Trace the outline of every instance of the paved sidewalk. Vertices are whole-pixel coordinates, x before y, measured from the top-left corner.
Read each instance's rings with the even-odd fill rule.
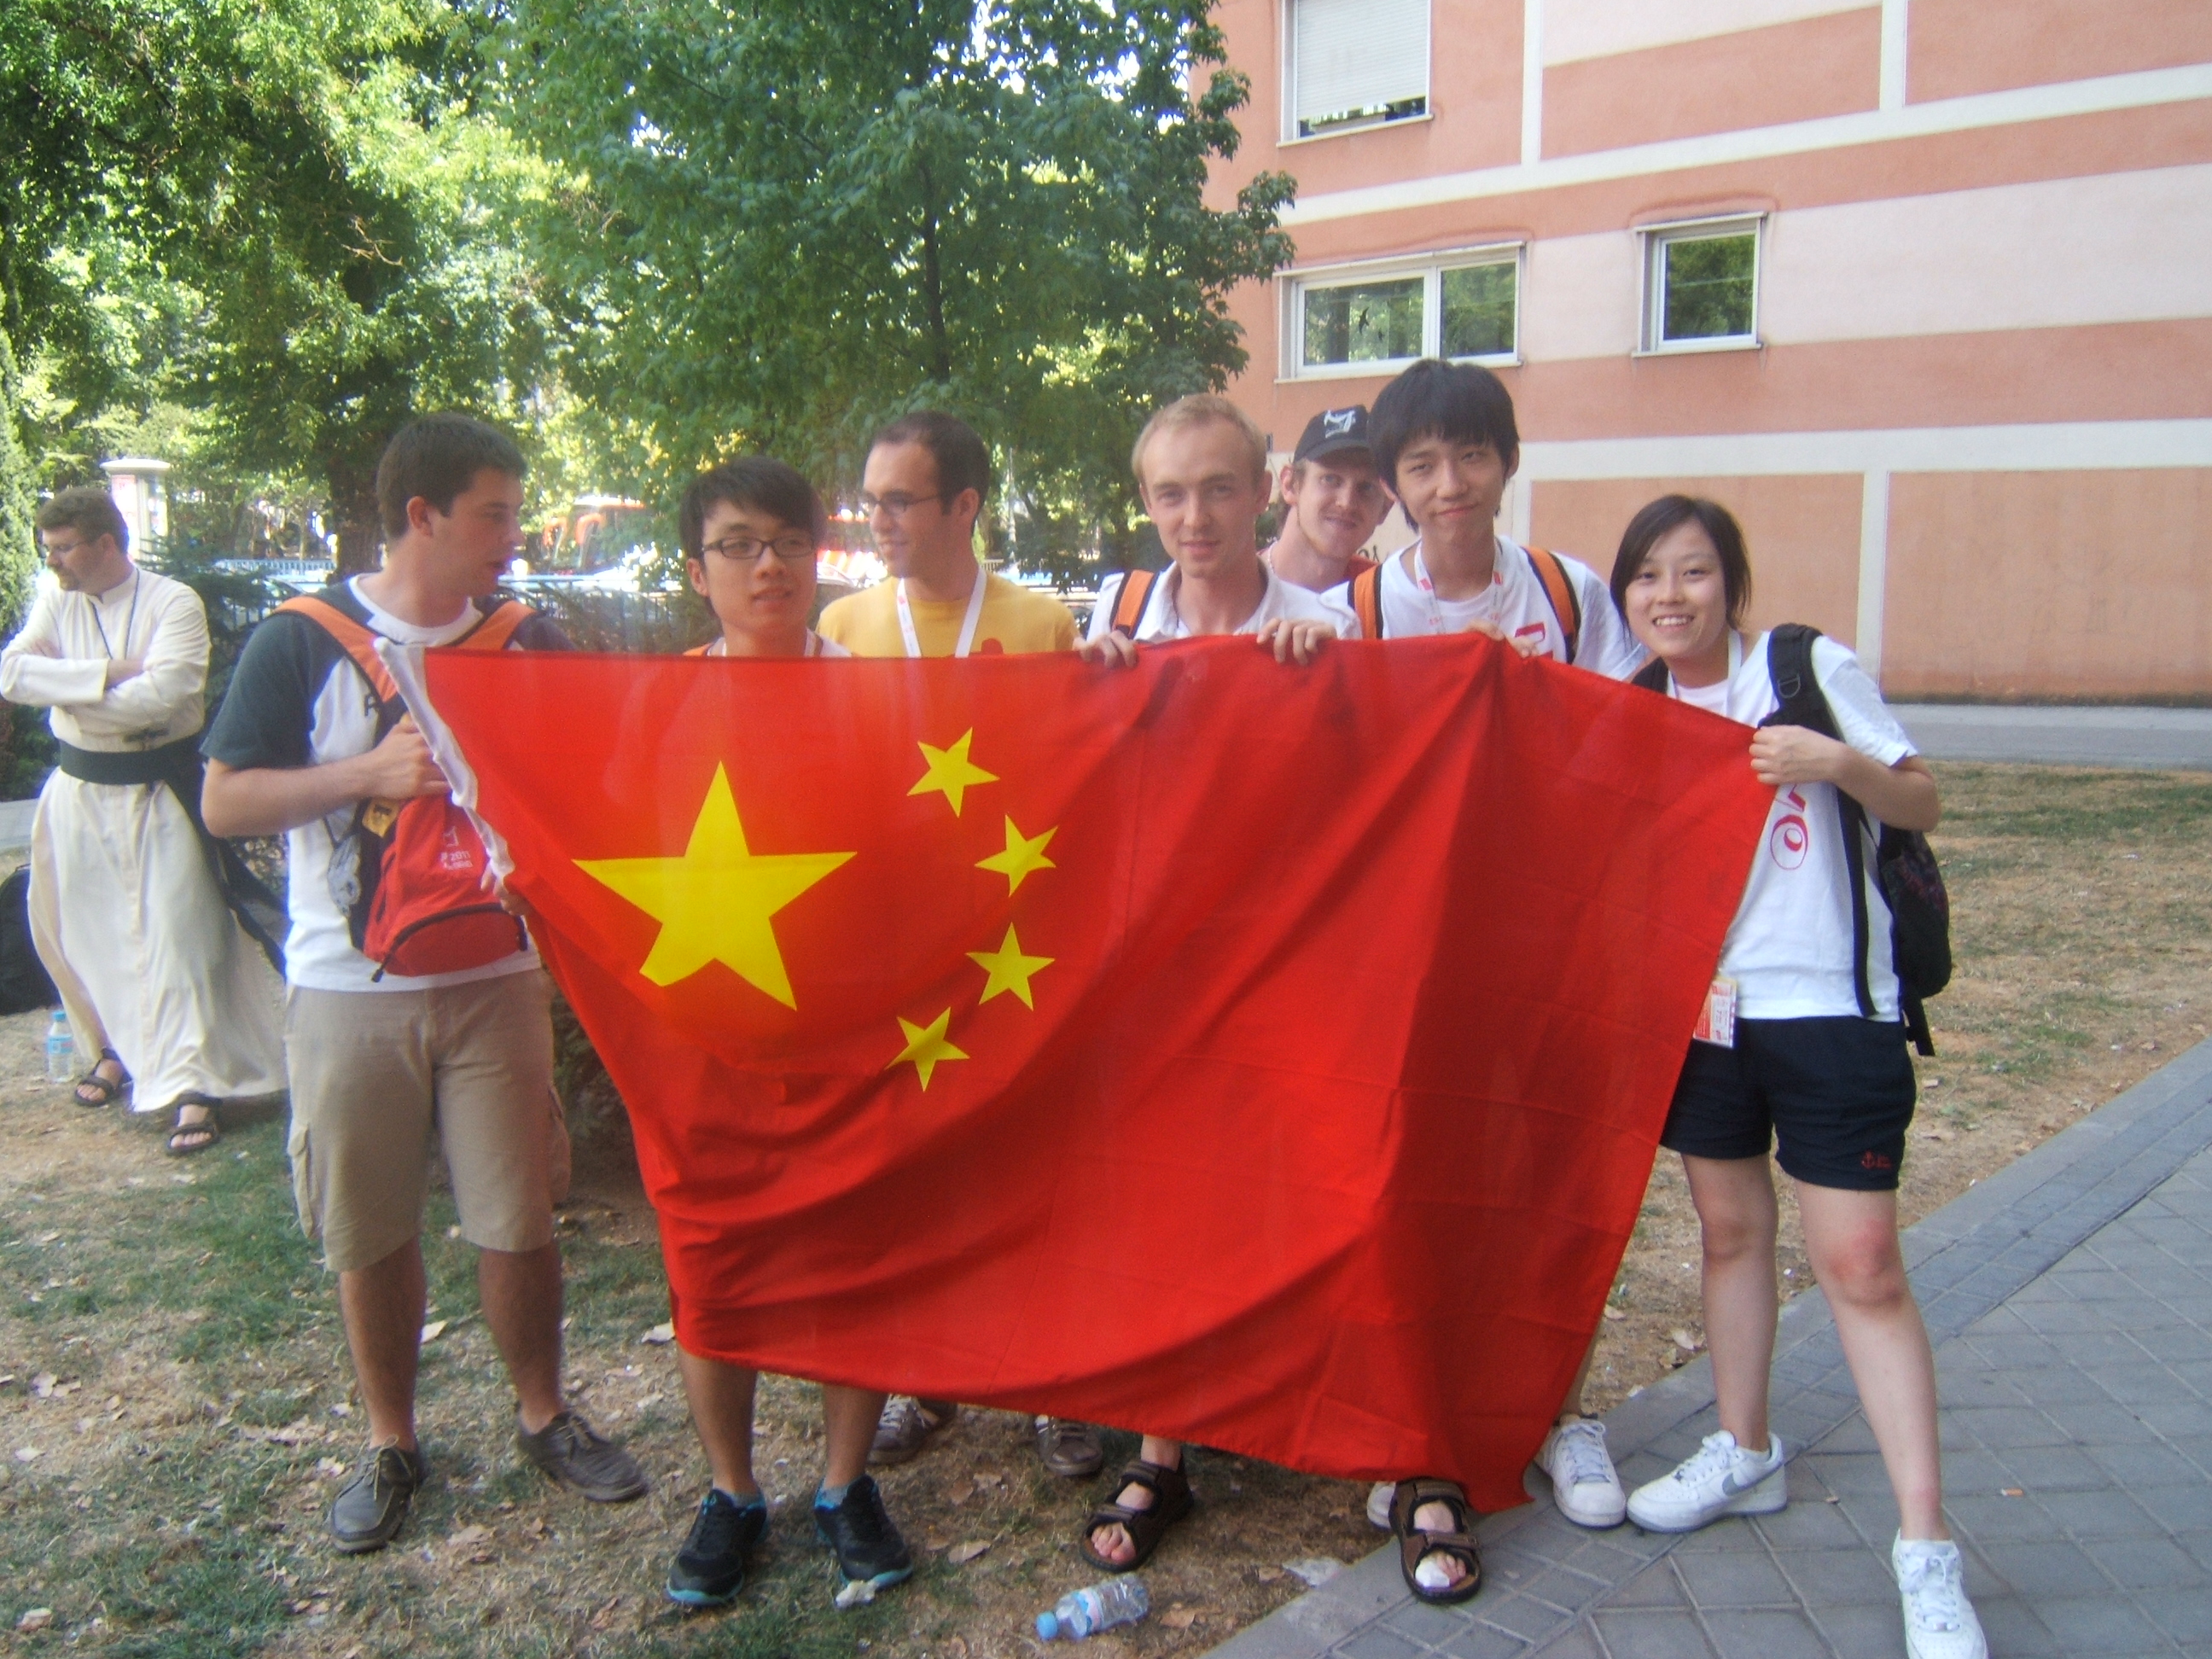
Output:
[[[1905,1255],[1937,1349],[1948,1514],[1967,1559],[1967,1582],[1998,1659],[2071,1659],[2079,1655],[2212,1655],[2212,1042],[2206,1042],[1908,1231]],[[1784,1310],[1778,1346],[1772,1421],[1791,1447],[1790,1508],[1771,1518],[1729,1520],[1689,1536],[1582,1531],[1559,1516],[1543,1487],[1536,1502],[1482,1524],[1486,1589],[1459,1609],[1418,1605],[1404,1591],[1393,1550],[1381,1550],[1216,1649],[1217,1659],[1547,1659],[1886,1658],[1904,1653],[1897,1595],[1887,1565],[1897,1515],[1822,1297],[1813,1291]],[[1607,1419],[1613,1452],[1630,1486],[1662,1474],[1715,1427],[1709,1362],[1701,1359],[1628,1401]]]
[[[2212,708],[2110,706],[2033,706],[1900,703],[1891,708],[1920,748],[1930,759],[2118,767],[2212,770]]]

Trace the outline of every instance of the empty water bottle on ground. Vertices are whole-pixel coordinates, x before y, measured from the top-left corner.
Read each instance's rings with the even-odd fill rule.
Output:
[[[52,1016],[46,1040],[46,1069],[48,1080],[58,1083],[70,1081],[74,1074],[75,1054],[71,1032],[65,1012],[57,1009]]]
[[[1056,1638],[1083,1639],[1103,1630],[1135,1622],[1145,1617],[1149,1609],[1148,1594],[1141,1579],[1123,1575],[1063,1596],[1054,1610],[1038,1614],[1035,1626],[1040,1637],[1047,1642]]]

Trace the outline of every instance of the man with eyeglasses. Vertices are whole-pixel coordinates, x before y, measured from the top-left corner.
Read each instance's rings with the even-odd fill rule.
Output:
[[[60,994],[79,1050],[99,1057],[75,1086],[79,1105],[103,1107],[135,1083],[134,1109],[176,1113],[167,1150],[179,1156],[203,1151],[220,1136],[216,1102],[273,1093],[284,1088],[280,983],[268,959],[233,919],[218,873],[224,854],[204,841],[196,820],[200,782],[198,743],[210,647],[204,605],[191,588],[134,564],[125,518],[104,488],[61,490],[39,509],[35,522],[53,582],[41,585],[23,629],[0,656],[0,693],[15,703],[47,708],[61,762],[41,790],[33,828],[28,902],[33,940]]]
[[[1073,649],[1078,641],[1074,617],[1059,600],[985,571],[975,555],[975,526],[994,484],[988,453],[979,434],[958,418],[937,411],[920,411],[895,420],[875,434],[865,465],[860,503],[892,580],[831,604],[818,624],[822,636],[861,657],[939,657]]]
[[[860,504],[893,579],[828,606],[818,625],[823,638],[861,657],[934,657],[1078,649],[1073,615],[1060,601],[985,571],[975,555],[975,525],[994,484],[988,453],[980,436],[963,421],[940,411],[920,411],[896,419],[875,434],[865,465]],[[893,1395],[883,1408],[869,1462],[880,1467],[909,1462],[958,1417],[957,1402]],[[1088,1478],[1103,1466],[1103,1447],[1094,1427],[1069,1420],[1040,1416],[1036,1422],[1038,1451],[1048,1470],[1068,1479]],[[1082,648],[1084,654],[1108,663],[1133,660],[1122,641]]]

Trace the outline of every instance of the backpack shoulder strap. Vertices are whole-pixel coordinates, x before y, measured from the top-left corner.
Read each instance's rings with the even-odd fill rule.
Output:
[[[399,697],[399,689],[375,651],[374,632],[325,600],[312,595],[298,595],[282,603],[275,613],[297,614],[323,629],[336,641],[368,681],[380,703],[389,704]]]
[[[505,648],[520,626],[535,614],[532,608],[520,600],[505,599],[467,634],[454,642],[455,648],[495,650]]]
[[[1577,657],[1582,613],[1581,599],[1559,556],[1547,550],[1530,544],[1527,550],[1560,627],[1565,640],[1566,660],[1572,664]]]
[[[687,657],[704,657],[708,654],[710,642],[692,647],[687,648],[682,654]]]
[[[1665,659],[1655,657],[1641,667],[1631,679],[1630,684],[1663,695],[1668,691],[1670,672]]]
[[[1379,641],[1384,637],[1384,625],[1379,594],[1381,567],[1370,564],[1356,571],[1350,581],[1350,598],[1364,639]]]
[[[1767,644],[1769,677],[1779,705],[1762,725],[1796,725],[1840,740],[1840,730],[1815,674],[1812,651],[1820,631],[1808,625],[1785,623],[1770,630]],[[1870,922],[1866,897],[1866,846],[1870,827],[1863,806],[1839,787],[1835,790],[1852,911],[1855,992],[1862,1018],[1872,1019],[1875,1012],[1868,967]]]
[[[1150,570],[1133,568],[1126,572],[1113,613],[1110,631],[1134,637],[1158,574]]]

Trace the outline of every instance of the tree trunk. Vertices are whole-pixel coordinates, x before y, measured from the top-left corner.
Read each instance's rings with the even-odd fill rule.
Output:
[[[337,572],[343,576],[374,572],[380,566],[382,533],[374,487],[374,472],[336,459],[328,466],[331,514],[337,527]]]

